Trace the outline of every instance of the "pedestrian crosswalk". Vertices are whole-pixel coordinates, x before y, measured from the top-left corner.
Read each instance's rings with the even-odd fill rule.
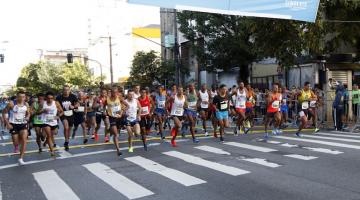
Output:
[[[360,141],[357,137],[347,137],[352,139],[344,139],[346,135],[330,134],[325,134],[324,136],[312,135],[305,135],[301,138],[289,135],[287,136],[275,136],[267,140],[259,139],[248,141],[236,141],[221,143],[208,143],[204,145],[191,146],[190,149],[184,150],[180,148],[169,151],[161,151],[158,157],[146,157],[146,154],[133,156],[130,154],[119,162],[133,169],[136,165],[138,170],[142,170],[141,175],[151,174],[156,177],[162,177],[162,181],[169,181],[179,186],[188,187],[195,187],[212,183],[208,179],[201,174],[194,173],[179,166],[189,165],[192,168],[198,168],[209,173],[215,173],[219,176],[236,178],[256,173],[256,168],[251,168],[255,166],[269,170],[281,169],[285,165],[289,165],[294,159],[298,162],[303,162],[308,161],[310,166],[312,161],[322,157],[322,155],[333,156],[342,156],[349,149],[356,150],[360,150],[360,145],[354,145],[352,140]],[[81,165],[82,168],[90,175],[95,177],[101,184],[105,184],[120,195],[125,199],[139,199],[150,196],[156,199],[160,191],[156,187],[161,187],[159,184],[140,181],[127,173],[120,166],[114,167],[112,164],[99,162],[95,162]],[[62,174],[55,169],[41,171],[37,171],[31,174],[38,186],[41,190],[45,198],[50,200],[67,199],[77,200],[81,197],[71,186],[67,179],[63,179]],[[61,159],[67,159],[71,156],[77,156],[62,154]],[[287,162],[278,163],[277,159],[286,159]],[[169,161],[179,163],[175,165],[169,165]],[[81,180],[81,175],[73,174],[76,176]],[[164,159],[157,159],[160,157]]]

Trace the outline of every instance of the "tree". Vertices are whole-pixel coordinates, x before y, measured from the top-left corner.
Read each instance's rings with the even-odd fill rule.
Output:
[[[133,60],[129,78],[128,81],[129,84],[138,84],[142,86],[149,86],[155,83],[164,83],[166,80],[168,84],[175,83],[175,74],[176,68],[174,62],[170,61],[162,61],[161,59],[155,51],[146,52],[142,51],[138,51],[135,55]],[[185,67],[181,67],[181,74],[189,74],[188,69]]]

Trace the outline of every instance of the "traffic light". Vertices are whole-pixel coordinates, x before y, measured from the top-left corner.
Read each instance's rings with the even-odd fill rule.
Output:
[[[68,53],[67,56],[67,62],[69,63],[73,63],[73,55],[70,53]]]
[[[4,63],[4,54],[0,54],[0,63]]]

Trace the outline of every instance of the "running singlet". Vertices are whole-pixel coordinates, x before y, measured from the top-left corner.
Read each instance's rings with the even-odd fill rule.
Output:
[[[132,101],[126,100],[125,100],[128,105],[128,108],[126,112],[127,120],[131,122],[135,121],[137,118],[138,105],[138,101],[136,99],[132,99]]]
[[[217,91],[213,91],[209,92],[211,93],[211,98],[213,98],[217,95]]]
[[[57,108],[56,103],[54,100],[49,107],[48,102],[44,102],[43,107],[44,111],[45,109],[44,118],[44,123],[50,126],[57,126],[58,124],[57,120],[56,119],[58,109],[57,111]]]
[[[184,110],[185,98],[179,99],[177,95],[174,97],[174,101],[172,105],[171,111],[171,115],[174,116],[183,116],[184,112]]]
[[[109,96],[106,101],[107,107],[107,112],[110,117],[117,117],[115,116],[121,112],[121,103],[119,98],[117,96],[113,102]]]
[[[14,107],[10,110],[9,121],[10,123],[15,124],[27,124],[26,115],[27,109],[28,111],[28,106],[24,104],[24,105],[21,106],[16,104],[16,101]]]
[[[146,96],[145,99],[141,99],[141,97],[138,98],[138,100],[141,106],[140,110],[140,114],[141,116],[145,116],[150,114],[150,101],[148,96]]]
[[[189,93],[187,97],[188,105],[188,109],[194,111],[196,111],[197,107],[197,96],[195,92],[191,93]]]
[[[74,106],[75,104],[78,100],[76,96],[72,94],[71,93],[68,97],[64,97],[63,95],[57,97],[56,99],[60,104],[62,107],[64,111],[64,115],[68,117],[73,116],[73,109],[70,109],[70,106]]]
[[[156,106],[157,109],[165,109],[166,97],[167,96],[163,95],[156,94],[155,98]]]
[[[208,107],[209,109],[209,95],[207,91],[203,92],[201,90],[199,91],[201,102],[200,107],[203,108],[207,109]]]
[[[310,101],[310,97],[311,99],[314,95],[312,91],[310,90],[307,91],[303,90],[302,90],[300,94],[298,99],[301,106],[301,109],[305,110],[310,108],[308,107],[316,107],[316,101]]]
[[[38,115],[35,115],[33,118],[33,124],[39,125],[43,124],[44,120],[43,119],[44,115],[42,114]],[[38,102],[34,102],[34,105],[33,103],[35,113],[37,113],[38,112],[40,107],[39,108],[39,104]]]
[[[240,92],[239,88],[237,91],[235,104],[235,108],[241,109],[245,109],[246,107],[247,94],[245,90],[242,91],[244,92]]]
[[[105,106],[106,99],[107,98],[103,97],[100,96],[97,100],[98,107],[97,110],[96,114],[101,115],[103,114],[105,109],[104,110]]]
[[[273,94],[275,93],[271,93],[271,95],[272,101],[268,104],[267,108],[267,112],[270,113],[279,112],[280,110],[280,104],[282,100],[282,95],[279,93]]]
[[[223,96],[218,95],[216,97],[215,95],[213,102],[217,109],[222,112],[223,111],[227,111],[229,106],[229,101],[227,96],[221,97]]]

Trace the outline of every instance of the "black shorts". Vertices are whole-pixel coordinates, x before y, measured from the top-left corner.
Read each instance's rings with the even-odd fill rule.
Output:
[[[150,129],[151,123],[151,121],[150,116],[142,116],[140,122],[140,127],[143,128],[143,127],[147,129]]]
[[[33,124],[32,127],[35,128],[43,128],[44,126],[44,124]]]
[[[181,121],[184,121],[185,119],[185,117],[183,116],[171,116],[172,119],[177,118]]]
[[[125,122],[124,119],[125,118],[118,118],[110,117],[109,115],[109,119],[110,127],[117,126],[115,127],[120,128],[126,125],[126,121]],[[126,118],[125,119],[126,120]]]
[[[74,126],[78,126],[83,123],[85,122],[85,115],[83,114],[75,114],[74,117]]]
[[[60,118],[62,122],[65,120],[67,120],[69,127],[72,127],[74,124],[74,115],[72,116],[61,116]]]
[[[136,124],[139,124],[138,120],[132,121],[127,120],[127,122],[126,126],[134,127]]]
[[[96,122],[97,124],[101,124],[101,120],[105,121],[106,119],[106,115],[98,113],[96,113]]]
[[[23,130],[27,130],[28,128],[28,124],[11,124],[13,128],[9,131],[11,134],[19,134],[19,132]]]
[[[57,125],[53,126],[46,124],[45,123],[43,127],[45,127],[43,128],[50,127],[51,130],[55,130],[59,128],[59,126]]]

